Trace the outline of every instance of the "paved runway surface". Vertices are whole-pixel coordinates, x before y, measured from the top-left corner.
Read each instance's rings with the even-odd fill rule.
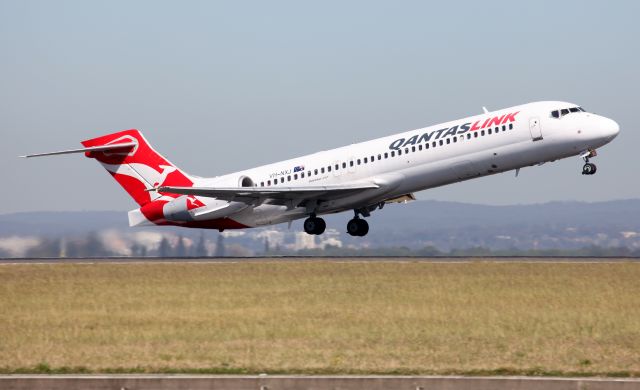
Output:
[[[50,264],[73,263],[224,263],[247,262],[355,262],[419,262],[442,263],[486,262],[557,263],[601,263],[624,262],[640,262],[640,258],[626,257],[481,257],[357,257],[317,257],[284,256],[280,257],[218,257],[196,258],[189,257],[181,258],[168,258],[146,257],[142,258],[124,257],[92,258],[26,258],[16,259],[12,258],[0,259],[0,264],[35,264],[46,263]]]
[[[211,389],[246,390],[252,389],[289,390],[306,388],[323,389],[367,389],[371,390],[394,389],[405,389],[410,390],[423,389],[476,390],[543,390],[587,389],[596,390],[627,390],[640,388],[640,380],[636,378],[564,378],[542,377],[471,377],[449,376],[307,376],[265,375],[251,376],[177,375],[146,375],[16,375],[0,376],[0,388],[10,390],[17,389],[46,390],[93,389],[162,389],[166,390],[189,389],[199,390]]]

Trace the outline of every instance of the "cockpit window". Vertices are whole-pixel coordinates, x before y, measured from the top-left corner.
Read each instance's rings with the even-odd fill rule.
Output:
[[[550,116],[557,119],[564,116],[569,114],[570,113],[587,112],[581,107],[572,107],[567,109],[555,110],[551,112]]]

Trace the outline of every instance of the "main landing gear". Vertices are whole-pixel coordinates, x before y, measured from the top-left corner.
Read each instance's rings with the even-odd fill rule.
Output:
[[[589,159],[593,157],[597,156],[597,154],[596,150],[589,150],[588,153],[583,154],[583,159],[585,162],[582,169],[582,174],[585,175],[592,175],[596,173],[597,169],[596,165],[592,163],[589,162]]]
[[[310,217],[305,220],[303,225],[306,233],[314,235],[319,235],[325,232],[326,226],[324,219],[315,216],[313,213]]]
[[[357,210],[354,218],[347,223],[347,232],[352,236],[356,236],[361,237],[366,235],[369,230],[369,226],[367,222],[359,217],[359,213]],[[326,226],[324,219],[315,216],[313,213],[310,217],[305,220],[303,224],[304,230],[307,234],[318,235],[324,233]]]
[[[347,232],[352,236],[359,236],[361,237],[367,234],[369,230],[369,226],[366,220],[360,219],[357,215],[347,223]]]

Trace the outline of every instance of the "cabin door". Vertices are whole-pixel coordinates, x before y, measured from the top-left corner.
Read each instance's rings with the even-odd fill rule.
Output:
[[[543,138],[541,130],[540,122],[538,117],[534,117],[530,118],[530,131],[533,142],[534,141],[542,140]]]

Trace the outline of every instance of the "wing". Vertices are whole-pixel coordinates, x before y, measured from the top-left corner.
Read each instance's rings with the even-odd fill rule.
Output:
[[[366,183],[364,184],[351,184],[327,186],[283,187],[278,186],[274,187],[187,187],[161,186],[153,190],[160,192],[207,197],[230,201],[238,201],[248,203],[254,203],[258,201],[272,200],[270,203],[278,203],[285,204],[289,201],[297,201],[297,203],[309,200],[325,200],[339,198],[366,190],[379,188],[377,184]]]

